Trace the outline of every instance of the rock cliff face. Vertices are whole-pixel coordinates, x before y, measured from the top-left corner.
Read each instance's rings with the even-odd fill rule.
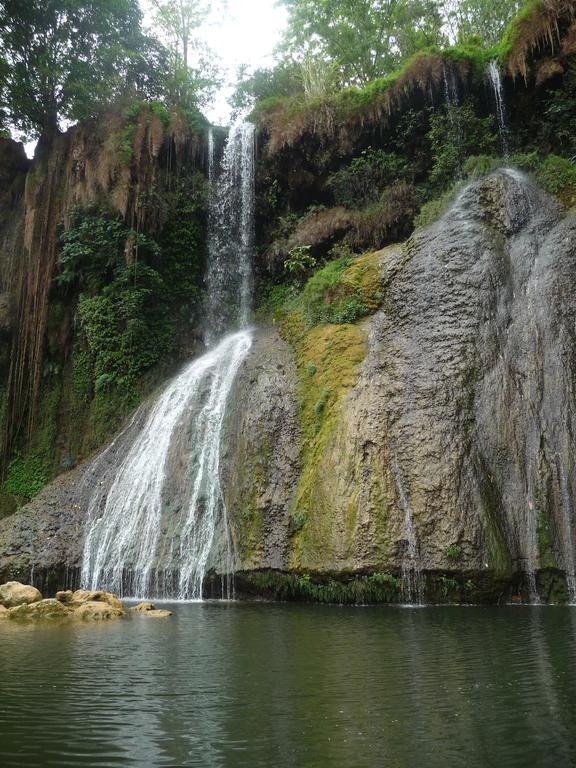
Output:
[[[370,319],[350,328],[366,337],[366,356],[329,415],[326,438],[313,454],[306,448],[303,406],[307,384],[298,355],[276,330],[260,331],[238,377],[229,409],[222,458],[222,478],[237,559],[238,583],[250,586],[253,571],[304,572],[318,578],[389,573],[399,577],[408,570],[425,581],[424,593],[434,600],[441,583],[444,598],[473,599],[519,589],[534,598],[557,600],[575,596],[575,541],[574,376],[576,372],[576,338],[573,319],[576,302],[576,219],[515,170],[502,170],[467,187],[442,219],[427,229],[418,230],[406,244],[382,252],[382,306]],[[0,576],[30,569],[78,567],[82,541],[86,488],[109,479],[115,451],[122,451],[122,439],[106,457],[57,480],[33,502],[0,525]],[[325,345],[333,343],[329,334],[322,335]]]
[[[100,289],[91,288],[79,278],[59,285],[54,279],[61,271],[61,232],[74,224],[75,213],[89,214],[105,228],[112,222],[127,233],[116,266],[139,267],[146,261],[140,241],[154,241],[159,252],[155,272],[179,268],[180,243],[188,285],[200,280],[204,258],[202,242],[206,206],[202,199],[207,158],[205,136],[174,113],[161,116],[143,104],[138,110],[125,115],[111,114],[97,121],[89,121],[56,135],[49,146],[40,146],[33,161],[27,160],[22,145],[0,137],[0,519],[36,493],[50,478],[91,454],[115,433],[138,398],[147,394],[197,344],[188,291],[183,290],[172,308],[174,334],[160,363],[151,365],[131,394],[113,387],[100,391],[95,384],[95,374],[78,311],[80,295],[96,295]],[[113,273],[102,279],[112,283]],[[110,264],[115,259],[108,246]]]
[[[416,567],[435,572],[449,571],[509,579],[516,573],[526,574],[526,588],[534,591],[537,572],[550,568],[564,571],[573,590],[574,497],[573,410],[576,217],[562,215],[554,202],[518,173],[506,169],[466,188],[447,215],[432,227],[417,232],[402,248],[387,250],[382,278],[384,305],[369,323],[367,355],[355,384],[342,404],[326,447],[316,461],[314,490],[301,528],[290,538],[288,562],[295,569],[319,572],[402,570],[411,536],[416,539]],[[550,572],[538,574],[538,591],[547,598],[552,582]],[[231,501],[243,492],[235,487]],[[265,534],[259,548],[266,552]]]

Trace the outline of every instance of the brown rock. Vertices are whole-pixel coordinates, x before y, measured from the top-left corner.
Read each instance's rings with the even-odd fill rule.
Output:
[[[72,618],[87,621],[105,621],[119,618],[124,615],[124,611],[106,602],[98,601],[85,601],[73,609],[72,614]]]
[[[111,607],[116,609],[123,613],[124,611],[124,607],[121,601],[114,595],[112,593],[101,591],[75,590],[70,599],[71,607],[75,608],[78,605],[90,602],[95,602],[107,604]]]
[[[156,610],[155,605],[150,602],[143,602],[131,608],[130,607],[130,611],[136,613],[144,613]]]
[[[12,608],[17,606],[35,603],[42,600],[42,595],[39,590],[29,585],[25,585],[14,581],[0,585],[0,603],[7,608]]]
[[[45,599],[34,603],[28,604],[21,604],[8,610],[7,615],[7,619],[32,621],[51,620],[60,620],[69,618],[71,614],[69,609],[56,599]]]
[[[70,602],[73,597],[73,593],[70,589],[65,591],[60,591],[56,593],[56,598],[59,602],[66,603]]]
[[[155,618],[164,618],[169,617],[173,615],[171,611],[163,609],[154,609],[143,612],[145,616]]]

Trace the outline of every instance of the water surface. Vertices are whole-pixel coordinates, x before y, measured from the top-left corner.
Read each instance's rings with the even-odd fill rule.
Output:
[[[102,626],[16,627],[5,621],[0,624],[0,766],[181,766],[391,768],[571,766],[576,764],[576,608],[541,607],[473,608],[427,608],[419,609],[204,603],[174,605],[177,615],[168,621],[139,617]]]

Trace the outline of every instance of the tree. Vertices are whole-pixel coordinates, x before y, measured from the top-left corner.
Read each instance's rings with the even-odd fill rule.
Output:
[[[445,6],[444,10],[452,39],[462,41],[472,38],[480,38],[481,42],[487,45],[497,44],[505,28],[520,8],[522,4],[521,0],[500,0],[496,2],[492,0],[450,0]]]
[[[295,62],[281,61],[275,66],[270,68],[259,68],[252,72],[244,65],[239,68],[237,76],[237,84],[234,92],[229,101],[236,114],[249,110],[258,102],[268,99],[280,97],[287,97],[303,92],[302,67]]]
[[[170,44],[180,55],[185,66],[189,66],[189,56],[191,47],[197,42],[193,37],[193,33],[197,28],[207,17],[209,10],[208,4],[203,0],[152,0],[156,11],[155,19],[164,33],[169,39]]]
[[[342,85],[363,85],[373,79],[391,72],[406,57],[423,47],[440,44],[443,40],[442,29],[443,21],[436,2],[432,0],[279,0],[287,8],[289,14],[287,35],[284,47],[287,52],[300,61],[307,55],[313,58],[321,58],[336,65]]]
[[[171,104],[186,108],[192,107],[205,102],[211,95],[219,80],[219,72],[213,51],[203,43],[197,34],[198,28],[212,10],[207,0],[151,0],[155,11],[155,19],[156,29],[166,47],[168,68],[171,73],[166,82],[167,99]]]
[[[10,0],[0,0],[0,57],[9,65],[5,80],[5,105],[12,123],[28,135],[49,137],[57,131],[61,119],[75,120],[93,114],[100,105],[127,87],[135,63],[141,55],[144,42],[141,31],[141,13],[136,0]]]
[[[0,56],[0,137],[6,133],[7,118],[7,114],[5,106],[6,100],[6,86],[9,68],[5,59]]]

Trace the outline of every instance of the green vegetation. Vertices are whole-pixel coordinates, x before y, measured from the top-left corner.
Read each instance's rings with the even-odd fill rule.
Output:
[[[142,31],[142,14],[138,0],[111,0],[95,3],[90,0],[54,0],[47,3],[40,0],[4,0],[0,6],[0,130],[10,123],[29,137],[53,138],[63,120],[74,121],[100,114],[108,105],[136,98],[155,101],[169,107],[178,106],[183,113],[195,116],[199,107],[212,95],[219,78],[213,55],[197,38],[195,31],[207,12],[199,0],[156,0],[155,30],[161,39]],[[121,137],[121,146],[126,148],[128,135]],[[194,50],[194,65],[189,62],[189,53]]]
[[[377,200],[381,190],[409,174],[406,158],[382,149],[376,149],[369,147],[328,178],[327,185],[331,191],[335,203],[353,209],[361,208]]]
[[[495,153],[498,142],[496,121],[493,115],[483,118],[479,117],[477,107],[470,99],[459,105],[449,104],[445,111],[432,115],[430,121],[430,130],[427,135],[432,152],[433,163],[429,176],[431,187],[443,189],[461,174],[462,163],[471,155]]]
[[[268,571],[245,574],[241,576],[241,588],[245,591],[264,595],[272,599],[284,601],[298,601],[340,604],[392,603],[401,601],[400,581],[390,573],[375,573],[368,575],[352,577],[347,580],[330,578],[324,579],[307,574],[293,574]]]
[[[157,241],[128,229],[121,220],[98,208],[74,209],[70,214],[69,226],[61,230],[59,268],[55,281],[65,296],[72,292],[78,295],[77,311],[80,331],[73,354],[73,386],[85,396],[119,387],[132,402],[136,395],[135,386],[142,374],[172,352],[177,325],[182,309],[186,308],[192,317],[202,298],[198,286],[203,267],[202,248],[203,183],[197,177],[191,185],[181,186],[167,195],[167,204],[172,203],[165,225]],[[200,193],[190,192],[196,184]]]
[[[321,324],[347,324],[354,323],[377,309],[382,299],[380,280],[380,271],[383,257],[381,253],[369,253],[355,258],[349,249],[344,249],[344,255],[338,256],[319,268],[309,277],[301,291],[296,290],[298,286],[285,284],[271,287],[266,290],[258,313],[260,317],[270,316],[281,322],[289,315],[298,315],[307,330]],[[306,259],[304,269],[310,270],[315,262],[309,255],[309,248],[299,249],[299,256],[293,256],[290,265],[297,262],[299,269]],[[288,272],[294,274],[298,270],[287,267]],[[342,249],[337,249],[334,254],[342,253]]]
[[[463,554],[463,550],[461,546],[457,544],[452,544],[447,547],[445,551],[445,555],[447,559],[451,561],[456,562],[461,559]]]
[[[134,85],[140,74],[139,68],[143,62],[135,58],[136,52],[149,46],[140,29],[141,15],[137,0],[121,0],[99,4],[83,0],[45,3],[34,0],[24,3],[14,0],[4,0],[0,7],[0,56],[8,65],[5,75],[5,90],[8,113],[13,123],[30,135],[53,135],[61,118],[76,119],[94,114],[103,101],[119,93],[126,81]]]
[[[293,56],[323,74],[324,79],[333,69],[338,85],[364,84],[395,68],[402,59],[423,47],[437,44],[442,41],[442,17],[437,3],[432,0],[400,0],[394,3],[377,0],[281,0],[288,10],[288,30],[284,46]]]
[[[57,423],[58,409],[62,386],[55,380],[48,379],[44,384],[41,396],[40,418],[31,443],[13,456],[8,464],[5,477],[1,487],[0,491],[16,498],[18,502],[22,503],[27,501],[37,494],[52,477],[54,470],[54,456],[53,447],[57,434]]]

